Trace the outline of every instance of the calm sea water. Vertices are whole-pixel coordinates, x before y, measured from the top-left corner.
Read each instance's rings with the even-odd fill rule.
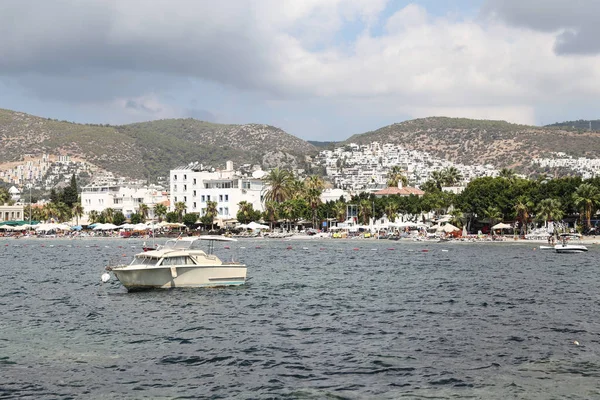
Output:
[[[400,398],[455,399],[579,399],[600,398],[599,246],[591,245],[587,254],[563,255],[534,249],[534,244],[401,243],[385,241],[304,241],[246,240],[216,249],[218,256],[246,261],[252,278],[244,288],[174,290],[128,293],[114,278],[105,285],[99,280],[105,265],[112,260],[127,260],[141,248],[141,241],[100,239],[92,240],[4,240],[0,241],[0,328],[0,398],[185,398],[396,399]]]

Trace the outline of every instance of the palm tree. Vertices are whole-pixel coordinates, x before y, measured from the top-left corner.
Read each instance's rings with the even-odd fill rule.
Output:
[[[495,206],[491,206],[484,210],[484,216],[489,219],[490,225],[490,227],[494,225],[496,221],[502,219],[502,214],[500,210],[496,207]]]
[[[333,212],[335,213],[335,217],[337,222],[342,222],[346,220],[347,208],[347,207],[346,203],[342,202],[343,201],[337,200],[333,206]]]
[[[99,215],[97,211],[95,210],[90,210],[88,214],[88,220],[90,223],[94,223],[98,221],[99,219]]]
[[[147,204],[141,203],[138,208],[138,212],[142,217],[145,221],[148,217],[149,208]]]
[[[441,190],[443,184],[445,180],[445,178],[444,174],[440,171],[433,171],[430,176],[430,179],[434,182],[437,189]]]
[[[102,211],[101,216],[102,214],[106,223],[112,223],[113,221],[115,212],[114,209],[110,208],[107,208]]]
[[[166,206],[163,204],[159,203],[155,205],[153,209],[154,213],[154,215],[158,218],[159,222],[162,222],[162,218],[166,215],[168,211]]]
[[[520,223],[520,235],[522,236],[527,234],[527,226],[529,218],[529,211],[533,206],[532,202],[525,197],[521,195],[517,200],[514,206],[515,211],[517,219]]]
[[[563,213],[559,199],[547,198],[540,201],[537,209],[538,217],[544,221],[547,227],[548,220],[554,221],[562,219]]]
[[[205,211],[205,215],[211,218],[211,231],[214,227],[214,220],[217,215],[217,202],[213,201],[207,201]]]
[[[318,228],[317,221],[318,208],[321,203],[321,196],[324,186],[324,182],[322,178],[318,176],[314,175],[309,177],[304,181],[305,191],[305,198],[311,208],[312,212],[312,220],[313,228]]]
[[[452,166],[447,168],[442,171],[444,184],[447,186],[453,186],[460,182],[463,178],[460,172],[457,168]]]
[[[597,187],[590,184],[584,183],[579,186],[573,195],[573,199],[576,206],[580,208],[583,212],[581,217],[585,218],[586,226],[589,230],[591,223],[591,216],[595,213],[597,208],[600,203],[600,192]]]
[[[270,228],[272,231],[274,223],[278,217],[278,212],[277,203],[274,201],[267,201],[265,204],[265,209],[264,214],[265,216],[265,220],[268,220],[270,224]]]
[[[386,215],[390,222],[394,223],[399,209],[398,204],[393,201],[388,201],[384,208],[384,211]]]
[[[370,200],[366,199],[364,199],[359,202],[358,209],[359,207],[358,213],[364,225],[368,223],[369,218],[372,216],[372,212],[373,204]]]
[[[267,190],[264,196],[264,201],[274,201],[280,203],[292,197],[292,191],[291,186],[294,179],[293,175],[288,170],[282,170],[277,167],[268,174],[265,179],[265,183]]]
[[[253,212],[253,204],[246,201],[242,201],[238,203],[239,210],[236,216],[239,222],[243,224],[245,224],[251,221],[251,217]]]
[[[512,181],[513,180],[516,178],[516,174],[514,170],[509,168],[502,168],[499,173],[499,177],[507,179]]]
[[[183,214],[184,214],[187,208],[186,203],[182,202],[176,202],[174,206],[174,210],[178,215],[178,219],[179,223],[182,223],[183,218]],[[211,201],[207,202],[207,207],[209,202],[210,204],[210,202]]]
[[[1,189],[0,187],[0,205],[2,205],[9,202],[11,200],[11,196],[9,192],[6,188],[2,187]]]
[[[77,217],[76,218],[76,224],[79,225],[79,219],[83,214],[83,208],[81,204],[82,203],[74,203],[71,211],[73,216]]]
[[[400,167],[396,165],[391,168],[387,175],[387,187],[398,187],[401,181],[403,186],[408,186],[408,180],[403,171]]]

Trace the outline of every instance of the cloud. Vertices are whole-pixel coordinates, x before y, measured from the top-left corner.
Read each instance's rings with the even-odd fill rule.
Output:
[[[555,36],[554,50],[559,54],[600,54],[600,25],[597,20],[600,13],[600,3],[596,0],[529,0],[525,1],[519,0],[488,0],[482,9],[483,14],[502,20],[511,25],[550,33]]]
[[[0,82],[10,89],[19,86],[26,95],[48,102],[103,108],[113,122],[145,119],[194,116],[201,119],[228,122],[227,115],[254,122],[276,123],[295,134],[318,129],[321,139],[329,127],[331,135],[345,135],[334,130],[338,127],[364,126],[367,120],[376,129],[382,124],[402,118],[442,115],[497,119],[533,123],[541,113],[548,121],[547,109],[559,110],[576,101],[597,104],[600,93],[600,57],[595,55],[596,41],[590,39],[597,31],[592,19],[600,10],[595,2],[546,0],[487,0],[479,15],[430,14],[424,6],[381,0],[276,0],[215,2],[202,0],[152,0],[97,0],[79,1],[5,0],[0,15]],[[327,118],[346,118],[348,122],[327,122]],[[277,115],[269,111],[277,103]],[[194,98],[200,99],[200,104],[191,104]],[[310,117],[318,113],[319,120]]]

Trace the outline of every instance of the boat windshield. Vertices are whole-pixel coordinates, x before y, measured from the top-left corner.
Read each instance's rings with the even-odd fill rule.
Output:
[[[136,256],[133,260],[131,264],[132,265],[156,265],[159,259],[154,257]]]
[[[190,247],[193,243],[192,241],[186,240],[175,239],[173,240],[168,240],[165,244],[165,248],[168,249],[189,249]]]

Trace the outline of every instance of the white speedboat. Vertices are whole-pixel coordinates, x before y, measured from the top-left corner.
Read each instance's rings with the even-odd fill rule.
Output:
[[[235,239],[219,236],[197,236],[168,240],[165,245],[154,250],[146,251],[136,254],[132,262],[128,265],[110,266],[105,269],[113,272],[117,279],[129,290],[160,288],[218,287],[223,286],[241,285],[245,283],[247,267],[239,262],[222,262],[213,252],[215,241],[236,241]],[[207,253],[201,249],[200,243],[208,240],[208,248]]]
[[[560,243],[556,244],[554,248],[557,253],[579,253],[588,251],[587,247],[580,242],[581,238],[581,234],[568,233],[564,233],[559,235]]]

